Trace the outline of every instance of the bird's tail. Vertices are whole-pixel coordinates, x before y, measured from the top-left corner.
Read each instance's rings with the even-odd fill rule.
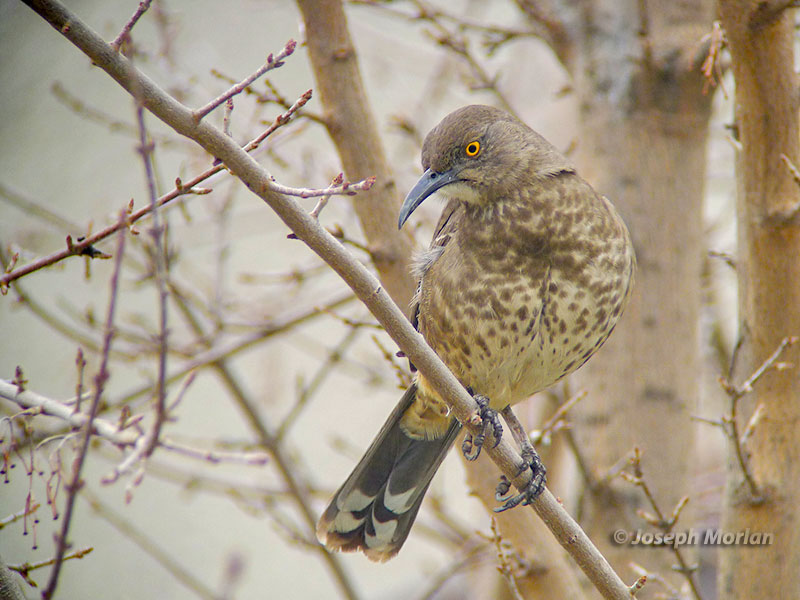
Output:
[[[412,385],[406,392],[363,457],[350,475],[333,497],[318,523],[316,531],[318,539],[331,550],[351,551],[362,550],[370,560],[383,562],[397,554],[408,535],[430,482],[462,426],[454,418],[445,434],[435,439],[415,439],[405,434],[400,425],[400,419],[416,398],[416,385]]]

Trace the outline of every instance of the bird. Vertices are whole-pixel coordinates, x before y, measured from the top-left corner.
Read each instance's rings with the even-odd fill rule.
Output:
[[[506,111],[483,105],[468,105],[449,114],[425,136],[421,156],[424,172],[401,206],[398,223],[401,229],[416,208],[431,195],[447,201],[428,249],[418,256],[413,267],[419,286],[410,307],[410,319],[426,341],[478,403],[483,424],[479,435],[466,434],[461,448],[467,459],[475,460],[489,434],[497,444],[504,431],[497,414],[503,415],[532,474],[528,488],[508,499],[497,511],[534,501],[545,486],[545,468],[509,407],[553,385],[585,363],[608,338],[630,298],[636,262],[630,233],[614,205],[582,179],[565,156],[540,135]],[[370,560],[382,562],[395,556],[407,538],[429,484],[462,427],[438,392],[411,366],[415,378],[358,464],[335,494],[319,520],[316,531],[319,541],[332,551],[362,551]],[[500,501],[511,487],[506,479],[497,487]]]

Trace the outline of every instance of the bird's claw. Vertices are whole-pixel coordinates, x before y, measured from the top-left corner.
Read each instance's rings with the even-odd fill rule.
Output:
[[[502,475],[496,489],[496,500],[504,504],[494,509],[494,512],[502,512],[515,507],[520,504],[524,506],[532,503],[544,491],[546,482],[546,470],[541,460],[536,452],[527,452],[523,451],[523,457],[527,463],[520,469],[520,474],[528,467],[532,472],[531,479],[525,489],[520,493],[512,496],[508,496],[512,486],[506,475]]]
[[[502,437],[503,429],[498,412],[489,406],[489,399],[483,396],[475,394],[473,397],[478,405],[479,409],[478,413],[481,419],[481,432],[473,437],[468,431],[466,434],[462,446],[462,451],[466,459],[472,461],[477,459],[485,442],[486,436],[491,428],[494,439],[494,443],[492,447],[496,447],[499,443]]]

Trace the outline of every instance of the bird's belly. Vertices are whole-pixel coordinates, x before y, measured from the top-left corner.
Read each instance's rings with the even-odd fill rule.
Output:
[[[428,342],[462,383],[474,392],[489,397],[492,407],[498,409],[520,401],[550,386],[582,365],[605,340],[613,327],[613,322],[597,318],[591,299],[586,293],[579,294],[578,289],[565,284],[558,286],[558,297],[531,294],[527,303],[517,294],[504,302],[499,294],[489,293],[483,307],[476,310],[471,319],[457,303],[439,303],[436,318],[424,318],[420,320],[421,329]],[[430,311],[422,311],[423,315],[432,316]]]

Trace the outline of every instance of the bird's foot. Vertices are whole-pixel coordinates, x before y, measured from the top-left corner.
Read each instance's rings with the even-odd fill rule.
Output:
[[[545,490],[546,476],[546,470],[539,456],[531,446],[532,454],[528,453],[523,449],[523,457],[526,461],[525,465],[521,468],[520,473],[529,468],[531,471],[531,479],[526,487],[521,493],[514,495],[509,495],[512,485],[506,476],[502,475],[496,489],[496,500],[504,503],[493,510],[496,512],[502,512],[515,507],[520,504],[525,505],[531,504]]]
[[[503,409],[503,415],[512,432],[512,436],[518,443],[523,461],[517,474],[522,474],[526,469],[531,469],[531,479],[525,489],[519,494],[510,496],[511,482],[503,475],[496,489],[496,498],[499,502],[503,502],[503,505],[495,509],[495,512],[502,512],[520,504],[527,505],[534,501],[544,490],[546,481],[546,470],[541,460],[533,446],[525,430],[509,406]]]
[[[489,406],[489,399],[483,396],[475,394],[473,396],[479,407],[478,413],[481,419],[481,432],[473,437],[471,433],[467,432],[462,445],[462,451],[466,459],[472,461],[477,459],[485,442],[486,436],[491,428],[494,439],[494,448],[498,445],[502,436],[503,428],[499,418],[498,412]]]

